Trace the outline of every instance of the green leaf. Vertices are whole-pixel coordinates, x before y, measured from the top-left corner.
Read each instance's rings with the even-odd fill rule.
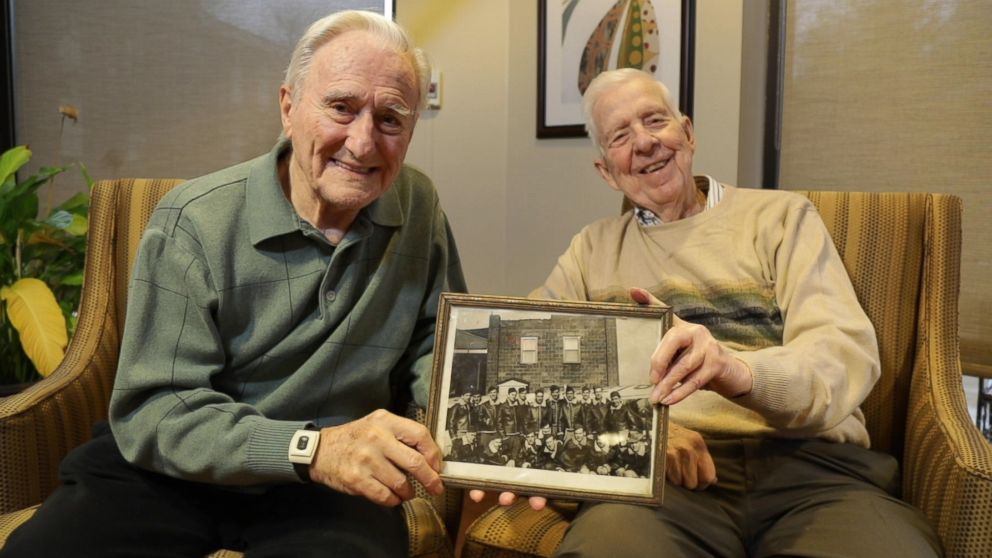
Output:
[[[83,214],[87,213],[90,200],[90,195],[86,192],[79,192],[54,208],[53,207],[53,212],[59,210],[64,210],[76,214]]]
[[[85,180],[89,188],[91,189],[95,181],[92,178],[89,173],[88,169],[84,163],[78,162],[79,169]]]
[[[4,221],[8,224],[21,224],[26,221],[33,220],[38,212],[39,200],[36,192],[27,192],[9,201],[9,202],[2,213]]]
[[[0,184],[3,184],[6,189],[8,179],[13,176],[25,164],[31,159],[31,151],[25,146],[16,146],[3,153],[0,157]]]
[[[55,167],[44,167],[39,170],[38,174],[30,176],[17,184],[14,188],[10,190],[10,195],[16,197],[22,195],[26,192],[33,192],[49,181],[56,175],[64,171],[66,169]]]
[[[72,286],[81,286],[83,283],[84,273],[82,271],[67,275],[62,278],[62,284]]]
[[[51,215],[44,222],[59,229],[67,229],[72,223],[73,215],[67,211],[63,210],[58,210]]]
[[[81,236],[86,234],[88,230],[88,218],[82,215],[77,214],[72,216],[71,223],[64,230],[69,234],[75,236]]]
[[[83,215],[74,214],[64,210],[60,210],[55,212],[47,219],[43,222],[73,236],[80,236],[85,235],[88,229],[88,218]]]

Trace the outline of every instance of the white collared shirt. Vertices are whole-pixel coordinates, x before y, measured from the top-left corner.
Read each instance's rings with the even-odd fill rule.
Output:
[[[709,182],[706,204],[704,210],[710,209],[716,206],[722,198],[724,188],[723,185],[715,180],[710,176],[706,175],[705,177]],[[663,222],[653,211],[639,207],[635,207],[635,216],[638,222],[642,226],[651,226],[663,224]]]

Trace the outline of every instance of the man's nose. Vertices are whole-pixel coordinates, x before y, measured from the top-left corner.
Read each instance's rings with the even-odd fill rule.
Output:
[[[633,131],[634,133],[634,146],[637,151],[641,153],[645,153],[653,151],[659,143],[659,138],[658,138],[643,126],[636,126]]]
[[[356,157],[360,159],[368,155],[372,152],[375,141],[375,124],[373,115],[369,112],[362,112],[348,125],[348,134],[346,142],[346,146],[351,153]]]

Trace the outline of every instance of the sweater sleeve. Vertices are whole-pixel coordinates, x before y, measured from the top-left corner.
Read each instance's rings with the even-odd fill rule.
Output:
[[[216,484],[241,485],[300,481],[286,455],[293,432],[307,425],[303,422],[268,420],[251,405],[238,402],[211,387],[211,378],[223,370],[227,360],[212,312],[216,309],[217,298],[208,269],[198,255],[159,228],[149,227],[139,249],[129,293],[128,310],[116,380],[109,410],[113,433],[124,457],[136,466],[180,478]]]
[[[738,404],[757,412],[775,428],[811,435],[833,428],[855,413],[881,374],[876,336],[872,325],[859,304],[847,273],[824,224],[812,204],[804,203],[799,209],[790,211],[785,220],[780,239],[768,252],[774,271],[775,293],[784,323],[782,345],[753,351],[740,352],[735,355],[748,364],[754,375],[753,389],[749,394],[735,399]]]
[[[587,268],[583,257],[587,252],[585,229],[573,237],[567,250],[559,257],[555,266],[543,285],[533,290],[528,296],[537,299],[566,300],[584,301],[589,299],[582,271]]]
[[[455,240],[446,216],[439,206],[435,206],[436,215],[432,259],[430,266],[431,277],[429,287],[425,293],[415,330],[408,349],[406,362],[413,360],[413,365],[401,364],[401,368],[408,368],[412,374],[409,384],[413,404],[422,408],[427,407],[432,379],[433,353],[436,320],[440,294],[446,291],[464,293],[467,289]],[[395,399],[402,404],[407,399],[400,394]],[[397,409],[398,413],[406,409]]]

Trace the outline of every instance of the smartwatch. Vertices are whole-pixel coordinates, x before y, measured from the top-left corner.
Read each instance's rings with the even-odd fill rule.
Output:
[[[309,466],[313,460],[319,443],[320,433],[315,427],[308,427],[305,429],[297,430],[292,436],[288,450],[288,460],[292,463],[297,474],[305,482],[310,482],[309,470]]]

